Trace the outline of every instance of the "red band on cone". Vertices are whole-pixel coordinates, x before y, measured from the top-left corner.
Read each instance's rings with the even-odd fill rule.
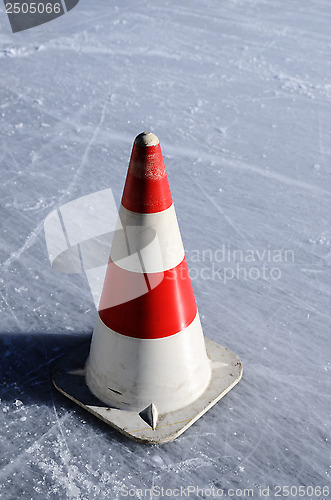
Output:
[[[159,273],[137,273],[125,270],[110,261],[108,266],[99,308],[99,315],[104,324],[113,330],[127,336],[144,339],[153,339],[166,337],[175,334],[188,326],[196,316],[197,308],[187,265],[185,257],[183,261],[173,269]],[[149,291],[131,300],[119,304],[121,297],[125,298],[135,289],[139,288],[144,278]],[[110,304],[118,304],[109,308]],[[153,289],[153,283],[157,285]]]
[[[144,147],[134,144],[132,152],[127,176],[122,199],[122,205],[127,209],[134,212],[143,213],[154,213],[162,211],[170,207],[172,203],[172,199],[160,145]]]

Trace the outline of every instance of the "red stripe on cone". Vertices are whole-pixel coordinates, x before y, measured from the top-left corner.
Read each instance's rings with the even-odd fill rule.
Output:
[[[122,199],[122,205],[127,209],[134,212],[143,213],[154,213],[162,211],[170,207],[172,203],[172,199],[167,176],[162,155],[160,144],[154,145],[146,145],[138,138],[144,134],[140,134],[136,139],[133,146],[130,162]]]
[[[108,266],[99,308],[99,315],[104,324],[112,330],[127,336],[144,339],[153,339],[166,337],[175,334],[188,326],[196,316],[197,308],[185,256],[183,261],[173,269],[159,273],[146,273],[142,274],[124,270],[111,261]],[[118,305],[121,297],[128,297],[132,290],[137,288],[137,284],[143,276],[150,291],[138,297]],[[153,282],[159,284],[153,288]],[[110,304],[118,304],[110,308]]]

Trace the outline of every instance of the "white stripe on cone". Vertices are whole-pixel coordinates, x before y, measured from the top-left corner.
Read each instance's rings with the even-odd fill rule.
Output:
[[[150,273],[166,271],[175,267],[184,259],[184,250],[181,238],[176,215],[173,203],[169,208],[161,212],[148,214],[132,212],[121,205],[120,209],[117,230],[114,236],[110,256],[112,260],[120,267],[129,271],[138,272],[146,272]]]
[[[90,353],[86,367],[86,381],[91,391],[100,399],[111,406],[128,410],[142,410],[152,403],[156,406],[159,413],[165,413],[179,409],[195,401],[204,391],[209,383],[211,375],[210,363],[207,357],[200,321],[198,313],[192,323],[186,328],[174,335],[158,339],[138,339],[119,334],[106,326],[98,316],[94,331],[91,346]]]

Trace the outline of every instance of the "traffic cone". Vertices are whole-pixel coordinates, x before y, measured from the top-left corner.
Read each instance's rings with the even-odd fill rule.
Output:
[[[233,387],[242,377],[242,366],[238,357],[227,349],[204,337],[201,326],[159,142],[155,134],[143,132],[135,138],[120,209],[117,230],[114,235],[96,322],[89,351],[86,346],[63,358],[53,375],[54,384],[64,394],[123,433],[138,441],[157,443],[170,441],[182,433]]]

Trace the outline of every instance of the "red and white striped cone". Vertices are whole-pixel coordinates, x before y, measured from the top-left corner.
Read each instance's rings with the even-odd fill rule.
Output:
[[[53,378],[55,385],[66,395],[125,434],[139,441],[160,443],[172,440],[179,435],[223,396],[240,380],[242,373],[241,362],[234,353],[204,337],[201,326],[159,142],[153,133],[142,133],[135,138],[119,214],[118,229],[115,233],[100,302],[98,315],[86,364],[83,370],[82,359],[87,355],[86,350],[65,359]]]

